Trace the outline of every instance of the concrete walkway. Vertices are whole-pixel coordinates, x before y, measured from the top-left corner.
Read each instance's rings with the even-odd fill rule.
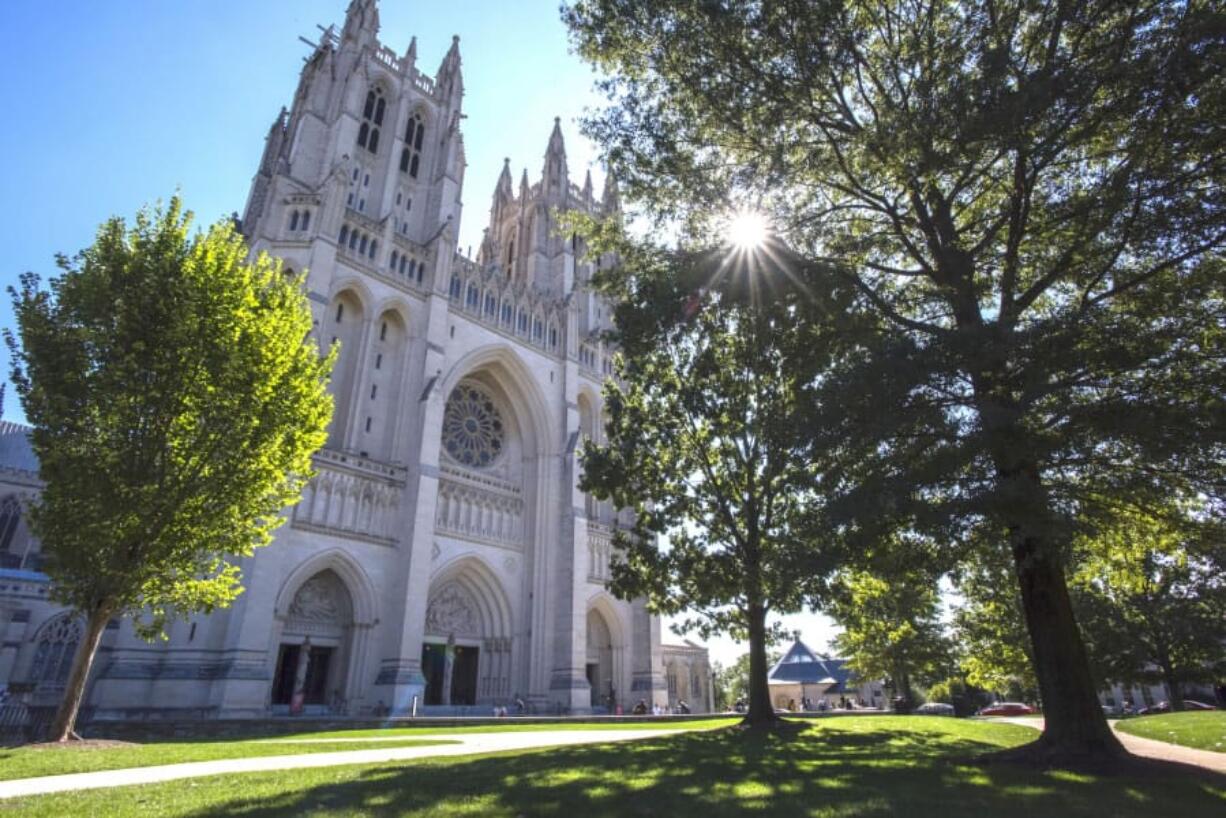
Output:
[[[367,764],[574,745],[627,741],[672,735],[683,731],[659,729],[637,730],[584,730],[412,735],[398,739],[442,740],[458,742],[453,744],[327,752],[313,754],[229,759],[49,776],[0,782],[0,799],[77,790],[155,783],[181,779],[227,774],[358,764]]]
[[[1185,764],[1195,766],[1218,773],[1226,774],[1226,753],[1202,750],[1135,736],[1118,730],[1116,720],[1109,720],[1109,725],[1126,750],[1137,756]],[[992,720],[1010,723],[1042,730],[1044,726],[1043,719],[1001,718]]]

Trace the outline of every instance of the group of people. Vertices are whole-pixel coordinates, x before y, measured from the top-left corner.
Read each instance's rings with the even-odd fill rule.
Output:
[[[523,715],[526,711],[526,705],[523,699],[517,693],[514,699],[514,703],[515,715]],[[496,705],[493,709],[493,715],[496,717],[507,717],[510,711],[506,705]]]
[[[668,715],[668,708],[655,701],[649,706],[645,699],[640,699],[632,710],[632,715],[646,715],[650,712],[652,716]],[[676,714],[685,715],[692,713],[690,706],[685,700],[679,700],[675,708]]]

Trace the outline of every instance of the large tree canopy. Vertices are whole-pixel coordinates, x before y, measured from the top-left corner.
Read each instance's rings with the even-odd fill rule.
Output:
[[[735,203],[756,202],[796,254],[790,272],[811,287],[810,322],[839,323],[849,315],[820,302],[831,291],[854,300],[844,332],[841,364],[825,378],[808,421],[815,451],[844,465],[828,469],[825,490],[847,529],[873,540],[900,523],[939,537],[967,538],[986,528],[1005,532],[1006,557],[1016,578],[1047,720],[1042,740],[1028,751],[1049,761],[1100,758],[1122,753],[1103,718],[1065,583],[1070,541],[1095,497],[1114,496],[1143,507],[1173,493],[1218,495],[1226,481],[1222,246],[1226,238],[1226,31],[1221,5],[1211,2],[1053,3],[1013,0],[943,3],[878,0],[726,0],[578,0],[564,12],[579,51],[606,73],[610,105],[589,122],[631,199],[696,234]]]
[[[321,356],[313,340],[311,314],[299,280],[285,277],[279,264],[264,256],[249,262],[246,244],[225,221],[194,236],[176,197],[163,209],[141,212],[130,227],[117,217],[102,225],[93,245],[73,258],[59,258],[60,273],[45,291],[30,273],[13,296],[20,336],[5,332],[13,357],[13,379],[28,418],[45,488],[31,510],[32,529],[41,539],[54,598],[81,613],[88,621],[53,732],[60,741],[70,734],[99,638],[110,618],[131,613],[139,632],[150,638],[161,633],[167,617],[226,606],[241,590],[237,558],[268,542],[311,473],[311,455],[323,444],[333,404],[325,388],[333,356]]]

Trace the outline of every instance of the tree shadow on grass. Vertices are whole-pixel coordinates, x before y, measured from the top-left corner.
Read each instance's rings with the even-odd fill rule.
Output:
[[[908,818],[978,816],[994,818],[1054,816],[1220,816],[1226,813],[1226,776],[1213,783],[1177,773],[1136,781],[1063,773],[980,766],[955,762],[998,747],[989,741],[937,731],[859,728],[852,731],[814,727],[797,736],[725,729],[634,742],[366,768],[333,768],[331,781],[301,788],[303,770],[279,774],[275,780],[229,779],[246,794],[191,814],[253,818],[289,815],[444,816],[449,815],[598,817],[603,816],[699,816],[706,818],[746,814],[802,816],[904,816]]]

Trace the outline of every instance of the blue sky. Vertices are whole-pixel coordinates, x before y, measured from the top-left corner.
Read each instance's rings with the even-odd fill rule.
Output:
[[[0,132],[0,152],[10,159],[0,204],[0,285],[12,285],[25,270],[52,276],[56,252],[71,254],[91,243],[97,225],[110,215],[132,215],[140,206],[179,192],[202,223],[242,210],[269,125],[281,107],[289,104],[307,48],[297,37],[318,38],[317,25],[341,24],[348,0],[168,2],[164,0],[41,1],[5,4],[6,44],[0,52],[0,95],[9,116]],[[466,90],[464,131],[468,162],[460,247],[478,244],[503,156],[511,158],[516,181],[523,166],[536,179],[555,115],[562,118],[570,170],[577,182],[590,166],[599,192],[603,179],[595,149],[578,134],[577,117],[601,101],[592,89],[594,74],[571,53],[555,0],[464,0],[442,5],[411,0],[385,0],[380,4],[381,40],[401,54],[416,34],[420,66],[434,73],[455,34],[459,34]],[[787,627],[801,629],[812,647],[823,650],[832,630],[822,617],[788,617]],[[713,657],[727,663],[744,650],[727,639],[712,643]],[[23,420],[11,387],[3,406],[5,419]],[[8,295],[0,299],[0,326],[13,325]]]

